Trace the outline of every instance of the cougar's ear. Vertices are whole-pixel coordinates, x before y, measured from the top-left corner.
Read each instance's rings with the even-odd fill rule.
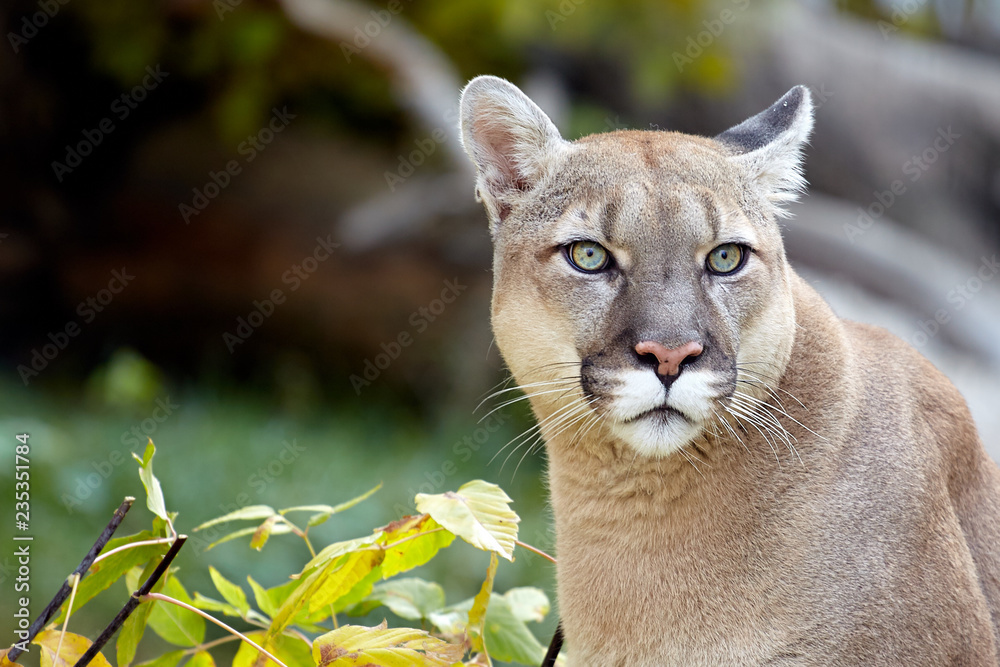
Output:
[[[464,148],[477,168],[477,195],[485,204],[493,227],[501,223],[520,194],[532,189],[546,172],[549,166],[570,144],[563,139],[550,119],[518,88],[504,79],[491,76],[479,76],[470,81],[462,93],[460,107],[461,136]]]
[[[802,172],[802,150],[813,128],[813,108],[810,91],[802,85],[793,88],[769,108],[717,136],[716,140],[724,144],[734,153],[729,159],[733,162],[741,165],[757,185],[762,195],[773,204],[775,214],[781,216],[783,212],[782,205],[795,200],[806,185]]]

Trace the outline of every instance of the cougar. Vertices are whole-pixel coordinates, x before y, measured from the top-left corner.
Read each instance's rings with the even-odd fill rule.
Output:
[[[494,248],[493,330],[504,361],[531,404],[547,452],[548,478],[556,534],[558,610],[572,667],[743,665],[997,666],[1000,630],[1000,470],[985,452],[965,402],[949,381],[914,349],[879,327],[841,320],[786,261],[778,220],[804,187],[801,153],[814,124],[809,89],[795,86],[770,108],[711,139],[665,131],[615,131],[567,141],[531,99],[505,80],[482,75],[469,82],[461,97],[461,135],[477,171],[476,193],[487,211]]]

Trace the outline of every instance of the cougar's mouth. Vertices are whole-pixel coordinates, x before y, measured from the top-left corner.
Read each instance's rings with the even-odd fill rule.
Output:
[[[664,403],[663,405],[653,408],[623,421],[623,423],[631,423],[641,419],[651,418],[654,419],[666,420],[675,415],[692,424],[698,424],[694,419],[682,411]]]

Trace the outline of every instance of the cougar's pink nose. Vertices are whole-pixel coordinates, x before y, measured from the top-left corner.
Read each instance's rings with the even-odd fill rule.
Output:
[[[662,376],[672,376],[678,374],[682,363],[690,357],[695,357],[701,354],[704,346],[695,341],[691,341],[677,348],[668,348],[662,344],[654,341],[643,341],[636,345],[635,350],[640,356],[647,355],[653,355],[658,362],[656,373]]]

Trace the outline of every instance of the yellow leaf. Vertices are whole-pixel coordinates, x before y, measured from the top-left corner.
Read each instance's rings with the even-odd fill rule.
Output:
[[[385,622],[375,628],[360,626],[346,625],[318,637],[313,644],[313,657],[319,667],[410,667],[417,665],[432,667],[448,667],[461,660],[465,652],[464,646],[448,643],[421,630],[409,629],[388,629]]]
[[[266,635],[263,631],[248,632],[246,636],[274,655],[288,667],[314,667],[309,644],[300,638],[284,635],[279,635],[268,642]],[[256,648],[242,641],[232,663],[232,667],[278,667],[274,662],[263,656]]]
[[[13,662],[7,658],[10,648],[0,651],[0,667],[20,667],[19,663]]]
[[[472,607],[469,612],[467,630],[473,651],[486,653],[483,637],[487,611],[492,591],[494,580],[498,565],[498,560],[495,552],[491,552],[489,565],[486,578],[479,593],[475,596]],[[485,660],[489,661],[488,654]]]
[[[496,552],[512,562],[517,533],[517,525],[521,518],[508,507],[511,499],[499,486],[480,480],[475,480],[460,487],[458,491],[432,495],[420,494],[416,495],[416,504],[419,511],[430,514],[439,524],[479,549]]]
[[[415,516],[407,516],[380,529],[382,536],[377,543],[385,546],[390,545],[385,551],[385,559],[382,564],[382,578],[386,579],[424,564],[430,560],[442,549],[450,545],[456,536],[448,530],[436,530],[441,527],[428,513]]]
[[[67,632],[59,649],[58,661],[56,657],[56,651],[59,644],[61,632],[54,630],[40,632],[31,643],[41,646],[41,667],[72,667],[93,644],[90,640],[82,636]],[[94,667],[111,667],[110,663],[99,651],[90,663]]]
[[[216,667],[215,662],[211,654],[204,650],[196,653],[192,656],[190,660],[186,663],[186,667]]]
[[[320,580],[313,594],[309,599],[309,612],[313,613],[325,606],[335,602],[341,597],[350,592],[352,588],[375,568],[380,565],[384,557],[384,552],[380,550],[367,550],[350,553],[345,556],[342,564],[332,568],[327,567],[328,574]]]

